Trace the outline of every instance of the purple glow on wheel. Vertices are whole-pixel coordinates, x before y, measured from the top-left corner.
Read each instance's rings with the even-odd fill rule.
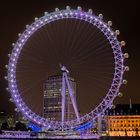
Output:
[[[30,110],[23,101],[18,90],[16,83],[16,65],[18,60],[20,56],[20,53],[22,49],[31,35],[35,33],[35,31],[39,29],[45,25],[51,22],[62,19],[63,18],[71,18],[83,21],[85,21],[97,27],[106,37],[109,41],[111,46],[112,46],[112,50],[114,55],[115,67],[114,77],[112,80],[112,84],[105,97],[99,105],[88,114],[85,115],[80,118],[80,122],[82,123],[86,121],[93,120],[94,120],[106,110],[111,104],[117,95],[118,95],[119,89],[122,83],[123,79],[124,65],[123,63],[124,59],[120,44],[119,44],[114,32],[111,28],[106,25],[108,24],[103,21],[97,16],[90,14],[92,13],[85,12],[80,8],[77,9],[79,10],[75,10],[71,9],[52,12],[51,14],[46,14],[42,17],[38,19],[36,19],[34,23],[27,27],[27,29],[22,33],[17,41],[14,45],[14,50],[13,48],[12,53],[10,56],[8,67],[8,84],[11,95],[17,107],[22,113],[25,117],[41,126],[46,126],[46,127],[50,126],[52,129],[56,129],[60,128],[61,130],[61,122],[53,121],[49,121],[46,119],[41,117]],[[73,128],[79,124],[76,120],[72,120],[70,121],[64,122],[64,128]]]

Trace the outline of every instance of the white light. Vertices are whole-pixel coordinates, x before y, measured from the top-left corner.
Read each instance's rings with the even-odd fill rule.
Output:
[[[39,20],[37,19],[39,18],[35,17],[35,21]]]
[[[8,68],[8,65],[5,65],[5,68]]]
[[[43,21],[40,21],[41,24],[43,24]]]
[[[18,33],[19,38],[21,35],[21,33]]]
[[[32,33],[30,32],[32,31],[28,31],[28,34]]]
[[[36,24],[36,28],[37,27],[40,25]]]
[[[51,19],[54,17],[50,16],[50,20]]]
[[[90,19],[93,19],[93,16],[90,16]]]
[[[14,90],[11,92],[15,93],[17,91]]]
[[[59,16],[56,15],[53,17],[57,18]]]
[[[10,69],[11,72],[15,71],[13,70],[15,69]]]
[[[47,17],[46,19],[45,17],[45,22],[48,21]]]
[[[14,56],[17,56],[17,53],[15,53]]]
[[[71,13],[70,11],[70,15],[73,15],[72,11]]]
[[[114,34],[112,31],[111,33],[112,37]]]
[[[68,14],[69,13],[65,13],[66,17]]]
[[[21,47],[21,44],[17,45],[20,47]]]
[[[27,35],[24,35],[25,38],[27,38]]]
[[[96,19],[95,17],[95,21],[98,21],[97,17]]]
[[[102,24],[102,21],[98,22],[101,24]]]
[[[104,24],[103,26],[106,28],[107,26]]]
[[[107,28],[108,31],[110,31],[110,28]]]
[[[22,39],[21,42],[24,42],[24,39]]]
[[[21,104],[18,105],[21,107]]]
[[[19,49],[19,48],[17,48],[16,50],[18,53]]]
[[[87,13],[85,16],[88,17]]]
[[[32,31],[33,30],[36,28],[32,27]]]
[[[11,86],[14,87],[13,83]]]
[[[14,81],[12,78],[11,82],[13,83]]]
[[[62,12],[61,14],[60,12],[60,16],[63,16]]]
[[[15,62],[15,58],[11,59]]]
[[[23,111],[26,109],[22,108],[22,112]]]
[[[15,45],[15,43],[12,43],[13,48]]]

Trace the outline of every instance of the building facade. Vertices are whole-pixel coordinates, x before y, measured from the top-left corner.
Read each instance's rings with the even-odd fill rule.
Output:
[[[131,106],[127,104],[128,105],[117,105],[115,109],[107,111],[106,113],[107,113],[105,117],[106,117],[107,123],[107,135],[112,136],[140,136],[140,105],[136,104]]]
[[[62,96],[61,92],[62,88],[62,75],[55,75],[57,76],[52,76],[48,77],[48,78],[44,85],[44,113],[43,113],[45,118],[47,118],[49,120],[57,121],[61,121],[61,116]],[[75,116],[75,115],[72,103],[70,97],[68,93],[68,90],[66,86],[66,92],[65,109],[65,120],[70,120],[74,118]],[[70,83],[73,90],[73,92],[75,100],[76,100],[76,83],[74,79],[70,77],[68,77]]]

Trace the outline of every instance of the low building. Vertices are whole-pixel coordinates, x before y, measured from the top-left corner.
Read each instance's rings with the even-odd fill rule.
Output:
[[[105,116],[107,123],[107,135],[110,136],[140,136],[140,104],[135,104],[131,106],[128,104],[124,104],[126,105],[117,105],[115,109],[109,110],[106,111],[106,115]]]

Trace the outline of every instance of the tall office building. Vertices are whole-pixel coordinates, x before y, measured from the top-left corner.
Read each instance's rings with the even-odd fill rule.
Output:
[[[62,75],[56,75],[54,76],[50,76],[44,84],[44,117],[48,119],[48,120],[61,121],[61,115],[62,97],[62,92],[61,94],[62,86]],[[65,108],[65,120],[70,120],[74,118],[75,118],[75,114],[72,103],[71,99],[68,92],[68,88],[66,86],[66,91]],[[73,90],[73,92],[75,100],[76,102],[76,83],[74,79],[68,76],[69,81]]]

